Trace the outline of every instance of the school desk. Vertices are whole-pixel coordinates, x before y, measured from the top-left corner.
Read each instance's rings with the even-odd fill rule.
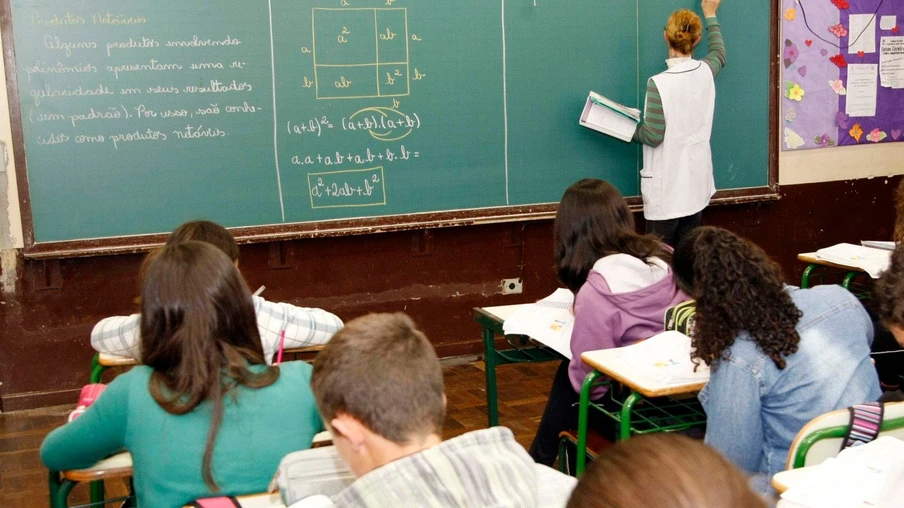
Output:
[[[797,256],[798,260],[807,263],[808,265],[803,272],[801,280],[801,288],[807,288],[811,287],[810,279],[816,270],[823,268],[833,268],[839,270],[845,274],[841,285],[846,289],[850,290],[855,277],[867,273],[860,268],[853,266],[839,264],[831,262],[818,258],[815,252],[809,253],[802,253]],[[824,273],[820,276],[830,275],[830,273]]]
[[[134,358],[104,353],[96,353],[93,358],[90,379],[90,383],[100,383],[103,373],[107,368],[114,367],[118,367],[133,366],[139,364]],[[321,351],[325,346],[321,345],[289,349],[284,350],[284,354],[291,354],[314,353]]]
[[[780,494],[793,487],[800,484],[804,481],[815,471],[818,466],[818,465],[798,468],[782,471],[774,475],[771,481],[773,488]]]
[[[665,385],[654,379],[634,372],[630,365],[620,358],[619,347],[586,352],[581,355],[581,361],[595,369],[584,378],[580,395],[576,473],[580,475],[584,470],[586,461],[588,414],[591,407],[605,414],[619,424],[619,440],[624,440],[635,434],[683,430],[704,424],[706,417],[695,396],[705,385],[706,381],[677,385]],[[594,388],[600,385],[599,380],[603,375],[615,382],[610,388],[612,399],[621,407],[620,411],[609,411],[600,405],[591,402],[590,397]]]
[[[490,427],[498,425],[497,387],[496,382],[496,367],[503,364],[516,363],[538,362],[556,360],[561,360],[563,357],[550,349],[536,345],[528,337],[519,335],[509,336],[503,332],[503,322],[514,313],[522,304],[473,308],[473,318],[482,328],[482,336],[484,347],[484,353],[488,415],[488,423]],[[502,335],[510,348],[500,350],[496,348],[495,339],[497,335]]]

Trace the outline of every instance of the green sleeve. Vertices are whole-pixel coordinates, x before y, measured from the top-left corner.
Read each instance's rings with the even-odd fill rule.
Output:
[[[116,378],[84,413],[74,421],[56,429],[47,436],[40,449],[40,455],[43,462],[50,470],[64,470],[85,468],[125,447],[128,405],[128,393],[132,376],[127,373]]]
[[[710,66],[714,77],[718,75],[721,70],[726,64],[726,52],[719,22],[715,16],[705,18],[706,27],[708,38],[708,53],[702,60]]]
[[[644,118],[638,125],[632,140],[652,147],[657,147],[663,142],[665,130],[665,122],[663,108],[660,94],[653,80],[649,79],[647,85]]]

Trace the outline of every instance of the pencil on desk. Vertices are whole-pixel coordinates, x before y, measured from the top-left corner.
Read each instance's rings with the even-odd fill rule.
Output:
[[[262,284],[253,294],[253,296],[258,296],[265,290],[265,286],[263,285]]]

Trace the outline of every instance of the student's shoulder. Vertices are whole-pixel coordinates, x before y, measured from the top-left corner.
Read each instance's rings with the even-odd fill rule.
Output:
[[[848,290],[840,286],[832,284],[826,284],[804,289],[789,286],[786,289],[789,293],[793,302],[805,315],[814,313],[820,313],[827,310],[840,310],[845,308],[858,307],[862,307],[858,299]]]

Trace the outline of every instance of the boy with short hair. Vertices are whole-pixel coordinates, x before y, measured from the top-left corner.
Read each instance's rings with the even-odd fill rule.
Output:
[[[258,296],[252,296],[259,331],[267,363],[271,363],[279,347],[280,337],[284,335],[284,348],[289,349],[318,345],[329,341],[333,334],[341,328],[343,323],[337,316],[321,309],[299,307],[285,303],[270,302]],[[139,313],[126,316],[114,316],[106,318],[97,323],[91,332],[91,345],[97,352],[140,359]],[[239,248],[231,233],[221,225],[205,220],[186,222],[171,233],[165,245],[172,245],[188,241],[199,241],[213,245],[225,253],[238,268]]]
[[[399,508],[405,506],[475,507],[540,506],[537,485],[555,484],[559,505],[564,506],[575,480],[544,466],[536,465],[507,428],[498,427],[470,432],[447,441],[441,439],[446,402],[441,367],[431,343],[405,314],[372,314],[353,320],[337,333],[317,358],[311,380],[316,402],[339,454],[358,479],[331,500],[335,506]],[[549,500],[544,500],[542,506],[549,506]]]

